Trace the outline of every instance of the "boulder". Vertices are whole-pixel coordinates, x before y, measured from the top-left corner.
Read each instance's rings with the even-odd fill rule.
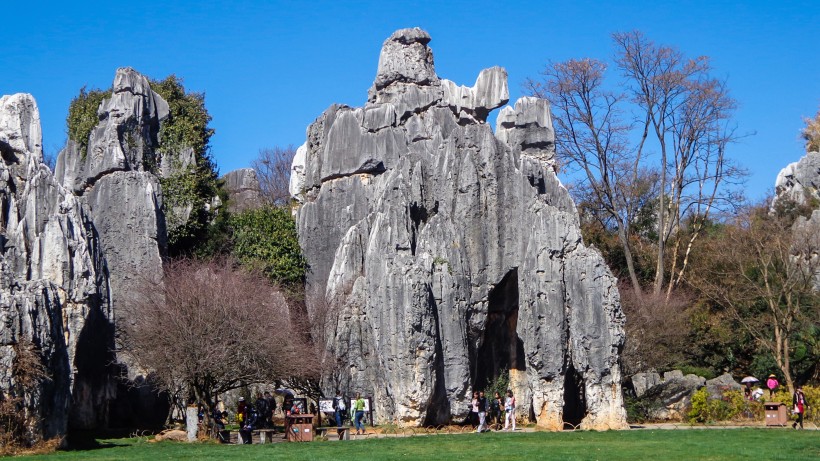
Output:
[[[631,377],[631,381],[634,393],[636,398],[640,399],[647,391],[661,382],[661,378],[659,374],[655,372],[651,372],[647,373],[639,373]]]
[[[615,279],[598,252],[583,245],[576,206],[554,173],[554,142],[548,102],[525,97],[502,111],[495,134],[485,121],[488,113],[508,100],[506,72],[498,66],[481,72],[474,87],[460,87],[435,75],[429,35],[419,29],[399,30],[384,42],[374,83],[364,108],[331,105],[308,129],[303,155],[294,159],[295,185],[290,190],[301,204],[296,212],[299,240],[311,269],[307,275],[308,311],[315,318],[331,315],[325,342],[338,367],[329,372],[324,381],[327,392],[340,388],[372,395],[377,421],[406,425],[439,424],[464,418],[472,390],[483,388],[507,371],[522,416],[533,415],[539,426],[560,430],[566,421],[589,429],[626,428],[620,383],[619,355],[623,342],[623,316]]]
[[[691,399],[695,392],[706,385],[705,378],[690,374],[685,376],[677,369],[675,373],[667,373],[664,380],[645,391],[641,398],[644,407],[648,409],[648,418],[655,420],[673,420],[677,421],[684,420],[687,412],[691,406]]]
[[[731,391],[737,391],[741,390],[743,386],[739,383],[736,382],[730,373],[724,373],[723,375],[706,381],[706,387],[709,394],[709,399],[718,400],[722,398],[724,393]]]

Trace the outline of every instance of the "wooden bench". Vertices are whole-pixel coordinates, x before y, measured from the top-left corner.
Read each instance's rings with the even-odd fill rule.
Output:
[[[332,426],[327,427],[317,427],[315,430],[318,435],[323,438],[326,439],[328,435],[331,431],[336,431],[338,436],[338,440],[350,440],[350,434],[351,426],[342,426],[338,427]]]
[[[268,439],[272,440],[272,435],[276,433],[276,430],[268,428],[269,429],[258,429],[251,432],[254,434],[258,434],[260,438],[260,444],[268,443]]]

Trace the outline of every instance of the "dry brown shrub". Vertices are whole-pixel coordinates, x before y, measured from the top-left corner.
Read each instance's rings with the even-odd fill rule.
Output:
[[[686,352],[689,347],[690,316],[692,305],[692,296],[681,290],[672,292],[668,299],[665,293],[653,294],[649,292],[638,298],[632,289],[621,289],[621,301],[626,317],[626,340],[622,355],[624,373],[627,377],[643,371],[668,369],[684,361]]]

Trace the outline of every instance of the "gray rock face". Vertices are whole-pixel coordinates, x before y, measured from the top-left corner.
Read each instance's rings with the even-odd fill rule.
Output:
[[[107,272],[97,237],[86,208],[80,200],[59,184],[43,161],[39,115],[34,98],[26,93],[0,97],[0,210],[0,297],[0,390],[7,392],[15,386],[15,377],[11,372],[17,343],[28,341],[34,344],[52,378],[33,389],[26,389],[26,411],[39,414],[43,424],[32,429],[33,436],[49,438],[66,433],[70,412],[94,418],[103,413],[104,397],[111,387],[106,368],[110,362],[108,353],[113,345],[112,313],[109,302]],[[97,344],[100,354],[82,357],[83,351]]]
[[[649,411],[648,418],[655,420],[682,420],[686,418],[686,413],[691,406],[691,399],[695,392],[706,385],[705,378],[690,374],[685,376],[677,369],[673,374],[665,374],[664,380],[645,391],[641,397]]]
[[[483,71],[472,89],[436,77],[427,33],[418,29],[403,29],[393,34],[384,44],[375,81],[364,108],[332,105],[309,127],[304,157],[293,164],[301,187],[291,189],[302,204],[297,212],[299,239],[311,268],[308,276],[309,312],[316,317],[326,305],[332,306],[327,345],[339,366],[325,378],[328,389],[341,388],[373,395],[376,419],[405,425],[434,424],[464,417],[472,388],[480,389],[507,370],[522,418],[532,413],[540,426],[559,430],[566,421],[591,429],[626,427],[618,359],[623,340],[623,320],[615,279],[598,253],[583,246],[575,205],[553,172],[554,146],[548,102],[527,97],[501,112],[495,135],[485,121],[488,113],[508,100],[506,72],[498,67]]]
[[[812,205],[816,208],[820,200],[820,152],[809,152],[797,162],[790,164],[779,173],[776,182],[776,194],[773,205],[779,200],[788,199],[800,205]],[[817,235],[817,229],[820,229],[820,209],[816,209],[807,219],[800,216],[792,227],[797,236],[801,234],[808,236],[803,238],[809,238],[813,235]],[[815,289],[820,291],[820,270],[815,275]],[[813,258],[820,257],[814,254]]]
[[[713,379],[707,380],[705,384],[710,398],[716,400],[721,399],[724,393],[730,391],[737,391],[741,390],[743,386],[739,383],[736,382],[730,373],[724,373],[724,374]]]
[[[251,168],[245,168],[232,171],[223,176],[224,186],[229,196],[228,207],[228,212],[235,213],[260,207],[264,202],[262,197],[261,188],[255,170]]]
[[[98,111],[100,122],[91,132],[85,157],[71,139],[59,155],[56,167],[56,177],[85,205],[99,243],[100,253],[108,278],[106,282],[111,306],[111,338],[115,325],[127,320],[124,307],[142,278],[162,271],[162,259],[167,247],[166,218],[162,210],[162,196],[159,175],[169,176],[178,170],[186,168],[193,160],[193,153],[164,154],[158,150],[160,123],[168,117],[168,104],[150,88],[148,79],[130,68],[121,68],[116,71],[111,97],[102,102]],[[100,382],[115,381],[104,393],[98,390],[101,385],[75,387],[74,394],[95,402],[95,406],[72,405],[70,425],[76,428],[153,424],[159,416],[154,396],[144,387],[135,389],[119,377],[125,377],[132,382],[140,382],[146,371],[139,369],[128,355],[120,352],[115,357],[105,358],[100,355],[114,347],[97,341],[84,346],[81,357],[88,365],[100,362],[110,367],[95,374]],[[174,222],[185,222],[190,209],[174,209],[171,214]]]
[[[165,218],[161,210],[162,198],[158,179],[152,171],[162,171],[163,158],[157,151],[160,122],[168,117],[168,104],[157,94],[151,90],[147,78],[130,68],[121,68],[116,71],[111,98],[104,100],[98,111],[100,122],[92,131],[85,157],[80,152],[75,142],[69,141],[67,146],[59,155],[56,167],[57,179],[62,181],[63,185],[82,197],[89,209],[90,216],[96,227],[110,277],[111,300],[115,307],[126,301],[131,286],[143,275],[161,271],[166,242]]]
[[[658,384],[662,382],[659,374],[655,372],[651,372],[647,373],[639,373],[631,377],[631,382],[636,398],[642,398],[646,391]]]
[[[807,204],[809,199],[820,200],[820,153],[816,152],[809,152],[797,162],[790,164],[780,171],[777,177],[775,187],[776,195],[777,199],[784,197],[789,198],[799,204]]]

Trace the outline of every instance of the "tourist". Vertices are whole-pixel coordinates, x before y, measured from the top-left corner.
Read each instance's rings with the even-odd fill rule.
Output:
[[[241,427],[244,423],[247,418],[247,406],[244,397],[239,397],[237,410],[236,415],[236,421],[239,425]]]
[[[803,416],[805,411],[808,406],[802,388],[798,387],[795,392],[793,396],[793,411],[797,416],[798,420],[791,425],[796,429],[798,424],[800,425],[800,429],[803,429]]]
[[[353,409],[355,412],[355,416],[354,423],[356,430],[357,435],[366,433],[365,432],[364,424],[362,423],[362,419],[364,416],[365,403],[360,393],[356,393],[356,399],[353,405]]]
[[[506,397],[504,405],[505,413],[505,423],[504,430],[508,430],[511,425],[511,430],[515,431],[516,427],[515,414],[516,402],[514,397],[512,391],[508,389],[506,393]]]
[[[779,383],[774,374],[770,374],[767,380],[766,384],[770,394],[770,400],[772,400],[775,391],[779,385]]]
[[[478,409],[479,425],[476,431],[478,433],[488,430],[486,423],[486,419],[488,404],[484,391],[480,391],[478,399]]]
[[[470,413],[468,419],[470,425],[476,427],[478,423],[479,401],[479,395],[478,391],[474,391],[472,397],[470,405]]]
[[[501,428],[501,410],[503,406],[503,402],[500,393],[496,391],[493,397],[490,402],[490,419],[491,423],[495,428],[497,430]]]
[[[259,428],[259,416],[258,412],[254,406],[250,405],[246,407],[246,416],[244,424],[240,428],[240,439],[243,444],[252,444],[252,431],[253,431]]]
[[[344,397],[341,392],[338,388],[336,391],[336,395],[333,400],[333,406],[337,427],[341,427],[346,413],[346,406]]]
[[[270,420],[269,416],[268,401],[264,398],[262,393],[257,393],[257,398],[254,404],[256,410],[258,415],[259,421],[259,426],[263,428],[268,428],[267,422]]]
[[[264,393],[264,398],[266,402],[267,406],[267,412],[265,416],[265,423],[267,427],[273,428],[273,414],[276,408],[276,401],[273,397],[270,392],[266,391]]]

